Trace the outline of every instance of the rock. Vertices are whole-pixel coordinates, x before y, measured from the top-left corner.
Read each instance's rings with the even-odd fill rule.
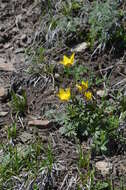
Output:
[[[83,42],[79,44],[70,50],[73,52],[81,52],[87,48],[89,47],[90,43],[84,42]]]
[[[31,140],[33,140],[34,136],[31,134],[27,132],[23,132],[20,136],[19,138],[20,138],[23,143],[25,143]]]
[[[56,78],[54,79],[59,79],[60,77],[61,76],[57,73],[55,73],[54,77]]]
[[[8,113],[9,112],[1,111],[0,112],[0,117],[3,117],[7,115]]]
[[[100,161],[96,162],[95,166],[97,170],[99,170],[103,176],[106,176],[108,173],[109,175],[109,173],[112,168],[112,164],[110,162],[104,161]]]
[[[7,64],[5,63],[1,64],[0,62],[0,70],[2,71],[6,71],[10,72],[15,71],[15,69],[12,64]]]
[[[2,87],[0,87],[0,97],[1,97],[5,96],[6,92],[4,88]]]
[[[99,90],[98,89],[97,94],[99,97],[104,97],[106,94],[105,90]]]
[[[0,70],[3,71],[15,71],[15,68],[14,68],[12,63],[6,63],[6,60],[2,58],[0,58]]]
[[[28,41],[27,40],[27,36],[28,35],[24,34],[21,36],[21,40],[24,42]]]
[[[24,48],[17,48],[15,51],[16,54],[23,53],[25,52]]]
[[[34,120],[30,120],[28,123],[29,126],[35,126],[42,129],[46,129],[47,127],[47,129],[52,126],[50,126],[51,123],[47,120],[33,119]]]
[[[11,43],[8,43],[4,45],[4,48],[7,49],[11,47],[12,46]]]

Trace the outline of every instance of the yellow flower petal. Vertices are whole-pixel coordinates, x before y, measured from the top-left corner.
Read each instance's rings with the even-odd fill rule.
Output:
[[[64,93],[64,89],[60,88],[59,90],[59,94],[63,94]]]
[[[82,86],[77,84],[76,83],[76,87],[77,87],[79,91],[82,91]]]
[[[81,83],[83,89],[86,90],[88,89],[88,81],[84,82],[83,80]]]
[[[63,58],[64,65],[70,64],[70,59],[66,56],[64,54],[64,60]]]
[[[70,61],[73,66],[74,61],[75,53],[73,53],[70,58]]]
[[[70,88],[65,89],[65,90],[61,88],[60,87],[59,92],[57,95],[60,99],[60,100],[64,101],[68,101],[70,99],[71,95]]]
[[[69,66],[74,64],[74,59],[75,53],[73,53],[69,59],[66,55],[63,56],[63,60],[59,62],[65,66]]]
[[[91,100],[92,98],[92,93],[89,91],[85,92],[84,94],[87,100]]]

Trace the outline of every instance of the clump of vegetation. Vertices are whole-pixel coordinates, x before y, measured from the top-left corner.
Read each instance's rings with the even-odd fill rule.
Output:
[[[73,75],[72,82],[70,79],[71,87],[72,88],[68,87],[66,89],[62,88],[59,88],[59,91],[57,95],[62,102],[67,102],[64,111],[62,109],[62,113],[56,113],[55,117],[58,122],[63,126],[60,130],[62,134],[66,136],[71,137],[77,136],[80,140],[88,139],[86,138],[90,138],[92,139],[91,148],[92,146],[92,151],[96,154],[110,153],[108,151],[110,142],[119,142],[120,144],[120,140],[121,136],[118,129],[119,129],[120,115],[122,111],[122,109],[124,105],[119,107],[120,103],[116,102],[117,103],[111,103],[104,97],[100,100],[94,97],[96,93],[93,93],[93,89],[91,92],[91,86],[89,86],[88,81],[80,80],[82,79],[78,80],[81,82],[76,83],[76,81]],[[69,79],[71,73],[70,70],[73,70],[75,61],[73,56],[74,54],[73,53],[69,59],[66,55],[60,63],[65,66],[64,67],[64,71],[65,73],[67,69],[68,75],[67,76]]]
[[[118,131],[119,125],[119,116],[117,112],[117,107],[110,112],[107,112],[107,106],[108,108],[107,102],[100,103],[102,104],[100,105],[96,103],[98,102],[92,101],[84,102],[83,98],[78,97],[80,98],[75,98],[73,99],[67,104],[66,109],[66,113],[61,117],[57,116],[62,119],[60,121],[64,127],[60,128],[61,133],[69,137],[73,136],[77,136],[78,137],[82,140],[89,138],[92,138],[93,142],[92,143],[92,148],[95,152],[96,154],[99,153],[107,153],[108,149],[108,144],[109,146],[110,141],[118,141],[119,143],[120,135]],[[87,99],[88,100],[90,99],[90,95]]]
[[[0,159],[0,189],[11,189],[15,187],[16,186],[16,182],[13,177],[14,176],[18,176],[23,172],[29,172],[29,177],[31,177],[35,182],[36,177],[40,171],[45,171],[46,169],[49,176],[49,174],[51,175],[52,170],[54,161],[54,157],[52,153],[52,148],[49,143],[47,149],[46,147],[42,145],[42,143],[38,140],[33,144],[24,146],[24,147],[10,145],[8,146],[4,146],[0,147],[0,151],[1,149],[3,152],[3,156],[1,161]],[[34,185],[35,187],[35,183],[34,181]],[[21,185],[19,182],[19,186]]]
[[[108,41],[116,40],[118,38],[123,38],[124,41],[125,39],[125,35],[124,28],[121,21],[122,15],[118,7],[119,3],[116,1],[111,0],[107,0],[103,2],[94,1],[93,4],[91,11],[89,14],[90,33],[89,35],[90,37],[91,43],[93,46],[96,41],[97,40],[99,44],[101,44],[102,47],[105,47]]]
[[[41,1],[42,7],[42,12],[39,29],[41,31],[36,34],[36,41],[39,41],[38,45],[36,45],[31,52],[29,50],[29,58],[31,57],[33,64],[28,70],[32,73],[43,73],[47,71],[52,72],[53,68],[52,64],[49,63],[49,57],[45,56],[49,49],[52,50],[52,54],[56,55],[57,47],[60,48],[68,46],[70,47],[82,42],[86,41],[90,42],[90,47],[95,48],[98,44],[98,48],[104,50],[107,45],[114,46],[115,50],[118,45],[119,40],[121,43],[120,48],[125,47],[126,38],[125,29],[125,11],[121,7],[121,2],[112,0],[100,1],[87,2],[86,0],[82,1],[78,0],[62,1],[58,1],[54,0],[52,1]],[[41,45],[39,44],[41,39]],[[53,51],[56,50],[56,52]]]
[[[120,179],[120,185],[118,189],[117,188],[115,189],[114,181],[111,175],[107,177],[104,181],[102,180],[96,179],[97,172],[94,166],[91,167],[91,153],[90,151],[86,152],[83,152],[83,150],[81,146],[79,144],[78,153],[79,157],[78,162],[78,167],[79,179],[80,179],[78,184],[77,185],[77,189],[80,190],[84,189],[89,190],[87,189],[94,190],[104,190],[108,189],[110,190],[112,189],[117,190],[124,190],[124,183],[123,179]],[[83,172],[86,170],[88,172]]]
[[[13,111],[11,112],[16,113],[16,115],[20,114],[24,114],[26,112],[27,108],[27,99],[26,92],[23,90],[21,95],[17,94],[13,91],[11,92],[11,96],[12,100],[11,98],[11,105],[10,103],[12,110]]]
[[[16,139],[17,135],[17,130],[16,123],[14,123],[10,126],[8,126],[8,131],[7,129],[8,136],[9,141],[11,139]]]
[[[52,1],[48,2],[50,3],[44,2],[43,5],[44,3],[44,8],[42,11],[42,17],[46,19],[43,20],[43,18],[41,22],[40,28],[42,28],[41,37],[46,44],[46,47],[50,48],[51,47],[60,46],[60,47],[64,45],[65,43],[70,44],[73,39],[75,40],[76,39],[83,40],[84,36],[85,38],[84,26],[86,26],[87,22],[87,11],[89,8],[87,10],[87,2],[86,0],[82,1],[78,0],[60,1],[60,4],[59,1]],[[48,10],[49,11],[45,11],[45,6]],[[85,18],[84,16],[85,14]]]
[[[107,43],[109,42],[113,43],[114,40],[121,39],[124,43],[126,39],[125,30],[125,12],[121,7],[121,2],[112,0],[100,1],[96,1],[90,2],[85,0],[83,1],[78,0],[62,1],[59,2],[54,0],[55,1],[43,2],[42,18],[45,18],[40,21],[41,37],[43,44],[46,48],[59,47],[66,45],[70,46],[83,41],[90,41],[92,48],[97,41],[104,49]],[[44,11],[46,6],[46,9],[49,11]]]

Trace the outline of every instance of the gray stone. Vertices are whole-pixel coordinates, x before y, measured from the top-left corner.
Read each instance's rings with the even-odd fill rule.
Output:
[[[108,175],[110,171],[112,168],[112,164],[111,163],[104,160],[105,161],[100,161],[96,162],[95,166],[97,170],[99,170],[103,176],[104,176]]]

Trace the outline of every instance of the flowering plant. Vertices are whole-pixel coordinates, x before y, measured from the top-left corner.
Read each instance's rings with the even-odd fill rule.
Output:
[[[64,105],[63,110],[53,115],[53,116],[58,123],[62,125],[61,129],[60,127],[60,132],[65,135],[69,137],[73,137],[76,136],[80,139],[84,139],[91,138],[92,140],[92,144],[91,146],[95,153],[96,154],[102,153],[106,153],[108,149],[107,150],[109,142],[110,144],[111,139],[117,139],[117,131],[119,124],[119,119],[118,114],[116,117],[115,113],[117,112],[117,108],[112,106],[113,110],[112,108],[111,115],[107,110],[108,106],[109,108],[110,110],[110,104],[108,105],[108,101],[99,101],[98,102],[96,98],[94,98],[95,94],[92,91],[91,85],[88,85],[90,81],[86,80],[75,80],[74,75],[69,79],[71,80],[64,81],[68,83],[66,88],[59,88],[57,95],[61,102],[66,102],[65,107]],[[75,54],[73,53],[70,57],[64,56],[62,61],[59,63],[63,63],[65,70],[67,67],[70,71],[74,71],[73,67],[72,67],[74,62],[75,62],[74,58]]]
[[[71,95],[70,88],[65,89],[65,90],[61,88],[60,87],[59,92],[57,95],[60,99],[60,100],[64,101],[68,101],[69,100]]]
[[[63,60],[59,62],[66,67],[72,66],[74,63],[74,61],[75,53],[72,53],[72,54],[69,59],[66,55],[63,56]]]

